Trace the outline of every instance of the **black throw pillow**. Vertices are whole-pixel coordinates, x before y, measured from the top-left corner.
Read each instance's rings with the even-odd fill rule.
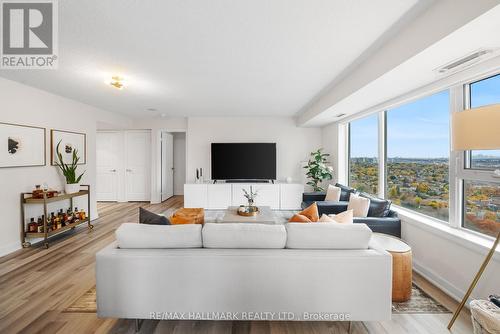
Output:
[[[337,183],[334,185],[340,188],[341,188],[341,193],[339,201],[349,201],[351,193],[355,193],[356,190],[353,188],[346,186],[345,186],[341,184]]]
[[[360,196],[363,197],[370,199],[370,204],[368,213],[368,217],[388,217],[390,212],[391,202],[390,200],[381,199],[376,197],[371,196],[365,193],[360,193]]]
[[[142,224],[163,225],[169,225],[171,224],[169,220],[164,216],[151,212],[142,208],[139,208],[139,223]]]

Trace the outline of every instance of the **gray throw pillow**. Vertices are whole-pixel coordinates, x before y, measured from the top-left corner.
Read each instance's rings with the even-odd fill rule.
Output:
[[[142,208],[139,208],[139,223],[142,224],[163,225],[169,225],[171,224],[169,220],[164,216],[151,212]]]

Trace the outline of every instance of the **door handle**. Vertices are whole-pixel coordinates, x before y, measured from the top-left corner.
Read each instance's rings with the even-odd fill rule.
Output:
[[[127,172],[132,172],[132,170],[130,169],[126,169]]]
[[[116,169],[111,169],[110,172],[116,172]]]

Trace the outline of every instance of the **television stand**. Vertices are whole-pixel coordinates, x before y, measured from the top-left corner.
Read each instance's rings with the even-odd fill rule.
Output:
[[[227,180],[224,182],[229,183],[273,183],[274,185],[274,180],[249,180],[243,179],[241,180],[234,179],[230,180]]]

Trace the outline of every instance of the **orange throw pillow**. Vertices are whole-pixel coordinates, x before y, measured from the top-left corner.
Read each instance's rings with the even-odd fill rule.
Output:
[[[182,224],[204,224],[204,208],[182,208],[175,212],[170,219],[171,225]]]
[[[313,222],[318,222],[319,218],[317,203],[315,202],[302,211],[297,214],[305,216],[308,218]]]
[[[289,221],[290,222],[308,223],[312,222],[311,221],[308,217],[305,216],[300,214],[296,214],[290,218]]]

